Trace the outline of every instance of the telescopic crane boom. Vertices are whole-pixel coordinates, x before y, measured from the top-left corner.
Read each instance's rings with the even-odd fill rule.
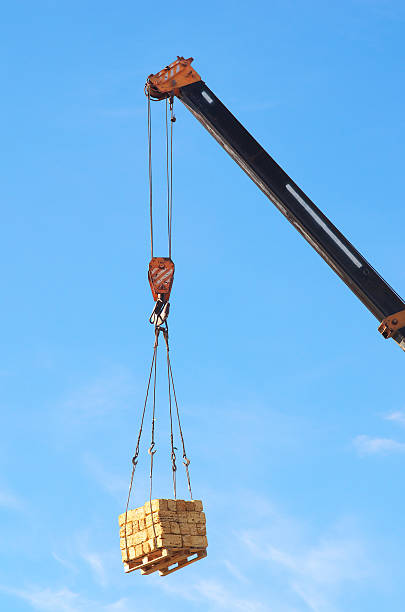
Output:
[[[186,59],[179,57],[174,62],[156,74],[148,77],[146,85],[146,93],[153,99],[162,99],[176,97],[183,103],[283,214],[321,256],[380,322],[379,331],[386,339],[391,337],[405,351],[405,303],[345,237],[241,124],[201,79],[197,72],[191,66],[192,58]]]

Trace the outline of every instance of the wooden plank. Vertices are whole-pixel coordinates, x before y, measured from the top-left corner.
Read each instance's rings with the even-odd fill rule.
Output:
[[[161,555],[161,551],[155,551],[151,553],[149,553],[146,555],[141,555],[134,559],[127,561],[126,563],[131,569],[137,569],[141,567],[146,563],[154,558],[158,557]]]
[[[158,549],[160,550],[153,551],[145,555],[141,555],[133,559],[124,562],[124,567],[128,566],[129,570],[124,571],[131,571],[134,569],[138,569],[144,566],[149,564],[154,563],[162,558],[166,559],[171,553],[171,551],[166,549]]]
[[[179,560],[174,568],[170,568],[171,563],[166,569],[159,569],[159,573],[162,577],[170,574],[199,560],[207,556],[207,551],[200,551],[202,550],[192,553],[189,556],[196,554],[197,555],[195,558]]]
[[[163,556],[141,567],[141,574],[146,575],[154,572],[158,570],[166,570],[173,564],[187,559],[190,554],[188,550],[185,551],[177,552],[169,556]]]

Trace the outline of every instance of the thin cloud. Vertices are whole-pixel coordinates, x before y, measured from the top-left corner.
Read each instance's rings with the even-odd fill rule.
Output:
[[[6,489],[0,489],[0,508],[4,508],[12,510],[21,510],[23,506],[22,500],[16,495],[10,491]]]
[[[0,591],[24,601],[33,609],[40,612],[133,612],[134,608],[129,605],[128,599],[122,598],[112,603],[106,603],[87,599],[80,594],[73,591],[66,587],[58,589],[35,587],[28,589],[13,589],[0,585]]]
[[[85,467],[91,477],[102,489],[115,498],[122,501],[128,489],[128,479],[109,470],[95,457],[89,454],[86,454],[83,459]]]
[[[405,444],[389,438],[373,438],[366,435],[359,435],[354,439],[353,444],[360,455],[384,454],[393,453],[400,453],[405,452]]]
[[[224,560],[223,563],[227,569],[229,573],[235,577],[238,581],[239,582],[245,582],[245,583],[249,582],[247,578],[237,566],[233,563],[228,560]]]
[[[343,593],[349,582],[362,582],[371,576],[372,569],[363,541],[353,531],[352,526],[346,524],[335,527],[325,536],[311,543],[298,531],[296,520],[291,521],[292,529],[288,527],[289,517],[278,515],[274,511],[269,519],[270,524],[275,523],[275,528],[247,530],[240,534],[240,538],[247,551],[260,563],[268,562],[270,568],[277,569],[292,593],[305,604],[305,608],[315,612],[334,612],[339,593]],[[302,527],[301,532],[306,531]]]
[[[260,602],[250,599],[240,598],[236,596],[222,584],[218,581],[214,580],[200,580],[194,587],[195,592],[201,597],[213,604],[218,608],[222,610],[237,610],[241,612],[262,612],[270,609]]]
[[[74,573],[78,573],[78,569],[77,568],[74,564],[58,555],[57,553],[53,552],[52,557],[61,565],[65,568]]]
[[[293,582],[292,587],[297,594],[303,601],[308,609],[313,612],[333,612],[335,609],[333,605],[318,591],[320,590],[315,590],[307,585],[303,585],[299,582]]]
[[[252,598],[247,598],[239,597],[221,581],[212,579],[207,580],[201,580],[185,584],[181,583],[175,584],[167,582],[160,584],[161,588],[168,593],[189,601],[201,602],[203,601],[211,606],[216,610],[247,612],[270,612],[271,608]]]
[[[90,567],[96,581],[100,586],[105,587],[108,582],[107,573],[102,559],[100,555],[94,552],[86,552],[82,554],[83,559],[87,562]]]
[[[135,388],[128,371],[119,371],[107,377],[100,378],[93,381],[70,395],[62,404],[62,417],[66,424],[73,425],[82,425],[87,422],[95,422],[100,421],[108,415],[115,413],[122,413],[126,408],[134,396]]]
[[[81,561],[84,561],[90,571],[94,581],[101,587],[105,588],[111,585],[116,568],[117,554],[117,549],[115,548],[100,550],[98,547],[100,543],[100,532],[89,527],[76,533],[72,538],[74,544],[73,549]]]
[[[405,412],[400,411],[396,411],[396,412],[389,413],[391,414],[385,416],[386,421],[387,420],[392,421],[402,426],[405,426]]]

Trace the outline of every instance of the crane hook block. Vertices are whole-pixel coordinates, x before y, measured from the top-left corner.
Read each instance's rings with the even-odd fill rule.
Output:
[[[172,288],[174,275],[174,269],[175,267],[173,262],[170,258],[160,257],[153,257],[149,263],[148,276],[149,283],[152,291],[153,297],[155,301],[160,297],[166,302],[169,300],[170,294]]]

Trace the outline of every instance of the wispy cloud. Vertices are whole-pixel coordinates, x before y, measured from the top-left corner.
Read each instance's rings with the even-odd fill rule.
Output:
[[[0,585],[0,591],[25,601],[31,608],[40,612],[133,612],[134,608],[125,597],[111,603],[107,603],[88,599],[66,587],[58,589],[35,587],[27,589],[13,589]]]
[[[235,564],[228,560],[223,560],[223,565],[227,568],[228,572],[238,580],[238,582],[243,582],[247,583],[248,579],[239,568]]]
[[[74,564],[58,555],[57,553],[53,552],[52,557],[61,565],[65,568],[74,573],[77,573],[78,571],[77,567]]]
[[[16,495],[12,492],[4,488],[0,488],[0,508],[4,508],[12,510],[21,510],[23,507],[23,503],[21,499]]]
[[[111,548],[105,547],[100,550],[100,527],[95,531],[89,525],[88,527],[75,533],[72,537],[73,545],[71,549],[71,554],[78,566],[81,565],[81,571],[88,572],[89,569],[94,581],[97,585],[104,588],[111,585],[116,571],[118,558],[116,547]],[[83,560],[85,564],[83,567]]]
[[[266,529],[245,530],[239,537],[258,563],[268,562],[270,568],[277,569],[281,573],[293,594],[305,603],[305,608],[315,612],[333,612],[336,608],[336,602],[339,594],[346,588],[348,583],[363,581],[372,574],[371,564],[366,553],[365,545],[350,524],[337,525],[326,534],[313,542],[308,542],[308,538],[303,535],[304,529],[300,535],[295,519],[291,523],[291,530],[288,526],[289,521],[287,517],[273,511],[267,523],[274,525]]]
[[[385,416],[385,419],[388,420],[392,421],[402,426],[405,426],[405,412],[401,411],[397,411],[389,414]]]
[[[317,543],[307,546],[300,546],[298,542],[295,551],[285,550],[271,544],[263,547],[263,542],[267,540],[266,534],[261,531],[248,531],[243,533],[242,538],[249,549],[253,552],[256,557],[267,560],[280,566],[292,573],[295,577],[304,576],[318,584],[339,584],[347,580],[357,579],[363,577],[368,573],[364,570],[367,566],[362,545],[358,539],[333,536],[321,540]]]
[[[373,438],[366,435],[359,435],[354,439],[353,443],[359,454],[364,455],[396,453],[400,453],[405,452],[405,444],[389,438]]]
[[[213,579],[201,580],[186,583],[188,584],[179,583],[174,584],[169,582],[160,583],[161,588],[168,593],[189,601],[204,602],[203,606],[210,605],[210,609],[230,611],[249,612],[270,612],[270,607],[252,598],[238,597],[233,590],[225,586],[223,582]]]
[[[100,586],[105,587],[108,582],[107,576],[107,572],[105,568],[104,563],[100,554],[93,552],[84,552],[82,555],[83,559],[88,563],[96,581]]]
[[[102,489],[114,497],[122,501],[128,489],[128,477],[126,478],[122,475],[113,472],[105,467],[96,457],[89,454],[86,454],[83,459],[86,470],[93,479]]]
[[[91,421],[93,424],[111,413],[122,413],[126,408],[134,396],[135,390],[135,386],[128,372],[120,370],[100,379],[95,380],[74,392],[62,403],[62,417],[66,424],[81,424]]]
[[[194,590],[199,599],[203,598],[207,601],[212,603],[218,608],[224,610],[238,610],[242,612],[261,612],[270,609],[260,602],[250,598],[242,598],[238,597],[217,580],[201,580],[194,585]]]

